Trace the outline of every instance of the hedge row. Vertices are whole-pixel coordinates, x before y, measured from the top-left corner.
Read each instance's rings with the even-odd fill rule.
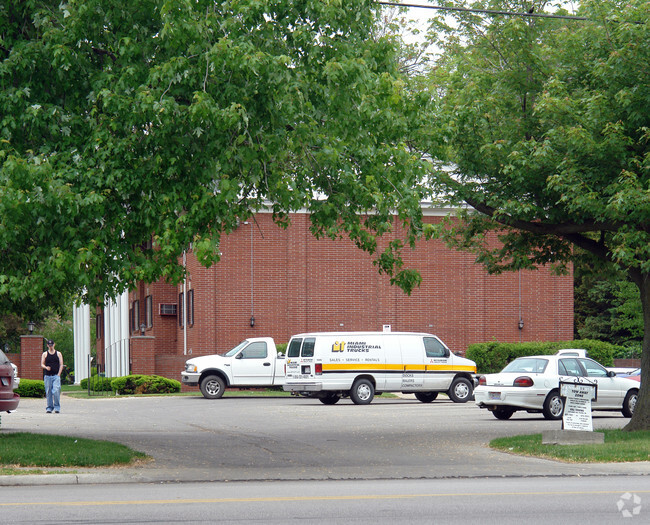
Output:
[[[90,390],[97,392],[106,391],[110,392],[114,391],[121,395],[142,394],[176,393],[181,391],[181,384],[179,381],[158,376],[140,375],[131,375],[127,376],[114,378],[107,378],[99,376],[84,379],[80,382],[80,386],[84,389],[88,389],[88,384],[90,381]],[[32,397],[41,398],[45,396],[44,382],[40,380],[21,379],[20,386],[14,391],[22,397]]]
[[[626,350],[623,347],[600,341],[587,339],[581,340],[554,342],[538,342],[504,343],[497,342],[479,343],[470,345],[466,353],[466,357],[476,362],[478,373],[482,374],[500,372],[509,362],[518,357],[540,355],[551,355],[562,349],[585,349],[589,357],[599,362],[604,366],[612,366],[614,358]]]
[[[21,378],[19,386],[13,391],[22,397],[39,398],[45,397],[45,389],[43,380],[34,380]]]

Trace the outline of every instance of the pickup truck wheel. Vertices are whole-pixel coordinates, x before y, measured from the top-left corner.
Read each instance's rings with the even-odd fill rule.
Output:
[[[471,399],[473,391],[472,385],[469,380],[463,377],[460,377],[455,379],[452,383],[450,388],[448,392],[449,397],[453,402],[458,403],[465,403]]]
[[[333,405],[337,403],[340,399],[340,396],[336,394],[327,394],[327,395],[320,397],[319,398],[319,399],[323,404],[328,405]]]
[[[220,377],[216,375],[212,375],[204,377],[200,384],[200,389],[203,396],[208,399],[217,399],[222,397],[225,389],[225,384],[224,380]]]
[[[354,383],[350,392],[350,397],[354,404],[363,405],[371,403],[371,402],[374,397],[374,387],[371,381],[367,379],[359,379]]]
[[[416,392],[415,395],[416,399],[424,403],[429,403],[433,401],[437,398],[438,394],[438,392]]]

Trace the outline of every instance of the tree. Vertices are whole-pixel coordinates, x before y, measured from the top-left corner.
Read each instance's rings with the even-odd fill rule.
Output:
[[[415,272],[400,267],[399,250],[421,230],[419,181],[425,165],[411,147],[425,117],[426,97],[412,97],[398,70],[396,46],[389,38],[372,38],[379,7],[369,0],[222,0],[144,0],[130,3],[116,0],[30,0],[0,5],[0,308],[26,314],[66,303],[70,296],[100,303],[141,281],[152,282],[162,278],[176,282],[183,276],[179,258],[190,246],[207,267],[219,259],[219,238],[259,209],[270,207],[279,225],[287,222],[288,212],[307,208],[311,213],[314,235],[349,236],[360,248],[376,254],[376,265],[407,291],[418,282]],[[405,226],[381,251],[376,237],[396,228],[396,224]]]
[[[650,58],[650,5],[643,1],[582,1],[579,14],[589,20],[565,20],[529,16],[530,2],[507,1],[475,2],[473,6],[525,14],[521,16],[486,15],[474,12],[457,13],[454,27],[439,20],[435,29],[447,31],[442,55],[430,79],[441,95],[436,131],[445,137],[447,149],[442,157],[449,167],[433,177],[432,186],[439,196],[466,207],[462,222],[449,223],[446,230],[437,232],[456,246],[477,251],[479,260],[494,272],[549,265],[565,271],[572,260],[594,268],[613,267],[625,272],[637,287],[643,308],[644,328],[641,389],[635,413],[626,429],[650,429],[650,153],[648,147],[650,136],[650,85],[646,71]],[[503,243],[493,250],[484,241],[488,232],[494,232]],[[532,14],[542,14],[546,2],[534,1]]]

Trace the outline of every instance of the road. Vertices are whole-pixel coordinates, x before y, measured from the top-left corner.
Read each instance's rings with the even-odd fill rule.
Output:
[[[486,525],[568,523],[610,524],[620,522],[646,524],[650,515],[650,476],[595,477],[552,478],[502,479],[487,478],[411,480],[238,482],[215,482],[160,484],[120,484],[37,487],[4,487],[0,494],[0,522],[15,524],[64,524],[239,523],[273,525],[290,523],[391,525],[404,523],[413,524],[481,523]]]

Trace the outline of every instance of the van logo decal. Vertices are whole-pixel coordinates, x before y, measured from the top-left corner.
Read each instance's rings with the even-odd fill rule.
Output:
[[[332,346],[332,352],[344,352],[346,343],[344,341],[338,342],[337,340]]]

